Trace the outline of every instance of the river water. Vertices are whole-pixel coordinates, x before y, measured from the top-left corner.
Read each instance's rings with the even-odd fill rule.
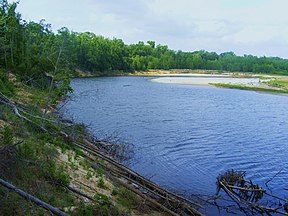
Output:
[[[251,91],[217,88],[209,86],[172,84],[167,84],[152,82],[146,77],[104,77],[106,78],[74,79],[71,84],[74,90],[70,100],[64,107],[65,117],[73,117],[75,121],[85,123],[99,139],[111,134],[115,134],[122,139],[135,145],[133,158],[128,162],[131,168],[160,185],[166,188],[188,197],[192,194],[216,194],[216,179],[219,174],[229,169],[247,171],[246,177],[262,185],[280,171],[276,177],[268,184],[273,193],[282,197],[287,196],[288,180],[288,119],[287,115],[288,107],[288,96],[259,93]],[[208,215],[214,214],[208,211]]]

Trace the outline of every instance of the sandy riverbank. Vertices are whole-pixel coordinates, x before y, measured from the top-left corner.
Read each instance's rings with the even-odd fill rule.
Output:
[[[261,83],[259,78],[238,78],[232,77],[228,75],[222,75],[202,74],[186,74],[188,75],[182,76],[164,77],[160,77],[150,80],[154,82],[165,83],[178,84],[199,85],[208,85],[211,83],[235,84],[244,85],[250,85],[257,86]]]
[[[239,89],[244,90],[248,90],[260,92],[266,92],[280,94],[288,94],[288,82],[287,77],[271,76],[263,76],[260,78],[256,76],[246,77],[235,77],[231,75],[205,74],[190,74],[187,76],[174,76],[158,77],[150,80],[153,82],[173,84],[199,85],[210,85],[223,88]]]

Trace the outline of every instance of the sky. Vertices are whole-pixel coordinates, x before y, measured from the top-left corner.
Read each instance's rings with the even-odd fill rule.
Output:
[[[288,5],[288,0],[21,0],[17,10],[22,14],[22,18],[28,21],[39,21],[44,18],[47,23],[51,23],[54,31],[64,26],[73,31],[80,32],[93,32],[98,35],[102,35],[111,38],[119,38],[128,44],[151,40],[156,42],[156,44],[168,45],[173,50],[191,51],[202,50],[213,51],[219,53],[228,51],[232,51],[239,55],[250,54],[260,56],[276,56],[284,58],[288,58],[288,15],[287,11]]]

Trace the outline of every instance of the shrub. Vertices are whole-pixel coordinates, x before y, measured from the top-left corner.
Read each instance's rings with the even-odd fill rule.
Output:
[[[104,179],[103,175],[101,175],[98,180],[98,185],[99,187],[104,189],[105,188],[106,188]]]
[[[136,207],[139,201],[137,197],[134,193],[127,189],[123,187],[121,187],[118,192],[118,195],[117,200],[119,204],[129,209],[130,210]]]
[[[1,132],[2,137],[2,141],[4,145],[9,145],[13,144],[13,132],[11,128],[7,126],[6,125],[3,129],[2,134]]]
[[[13,84],[14,83],[11,83],[8,79],[8,74],[5,72],[1,70],[0,71],[0,91],[8,97],[12,97],[15,93],[15,88]]]

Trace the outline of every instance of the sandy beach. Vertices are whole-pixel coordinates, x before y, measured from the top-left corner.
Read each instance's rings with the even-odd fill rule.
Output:
[[[150,80],[154,82],[165,83],[177,84],[198,85],[209,85],[209,83],[217,83],[230,84],[234,84],[249,85],[256,86],[260,84],[260,79],[258,78],[238,78],[232,77],[228,75],[223,75],[203,74],[184,74],[186,75],[178,76],[160,77],[152,79]]]

